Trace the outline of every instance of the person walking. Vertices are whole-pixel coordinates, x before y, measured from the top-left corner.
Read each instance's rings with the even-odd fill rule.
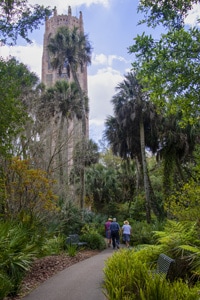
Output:
[[[120,229],[120,225],[117,223],[116,218],[113,218],[113,220],[111,224],[110,225],[111,236],[113,248],[114,250],[117,247],[119,250],[119,243],[120,245],[119,239],[120,241],[119,233]]]
[[[107,240],[107,244],[109,248],[111,245],[111,237],[110,226],[112,222],[112,218],[108,218],[108,219],[105,224],[105,235]]]
[[[125,242],[126,246],[127,247],[131,246],[130,245],[131,229],[132,230],[131,226],[130,226],[128,221],[126,221],[128,220],[124,221],[124,226],[123,224],[122,229],[123,241]]]

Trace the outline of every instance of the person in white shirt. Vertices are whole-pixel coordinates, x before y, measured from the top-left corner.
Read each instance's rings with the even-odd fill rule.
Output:
[[[132,228],[131,227],[129,224],[130,223],[126,220],[125,222],[124,220],[124,226],[123,224],[122,229],[123,240],[125,243],[127,248],[128,247],[130,246],[130,240]]]

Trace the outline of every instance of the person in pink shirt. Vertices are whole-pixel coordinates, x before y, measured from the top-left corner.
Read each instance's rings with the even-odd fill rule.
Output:
[[[111,245],[111,238],[110,225],[112,222],[112,218],[108,218],[108,219],[105,224],[105,235],[107,240],[107,244],[109,248]]]

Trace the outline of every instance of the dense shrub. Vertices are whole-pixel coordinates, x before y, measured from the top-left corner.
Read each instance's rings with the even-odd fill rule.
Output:
[[[43,239],[41,229],[41,235],[39,235],[34,225],[29,227],[25,224],[14,222],[4,222],[0,223],[0,258],[1,282],[0,287],[1,293],[3,289],[9,294],[15,295],[19,291],[20,285],[23,279],[26,272],[29,268],[34,258],[38,256],[40,252]]]
[[[153,231],[153,228],[155,231],[154,225],[152,224],[148,224],[145,222],[138,222],[134,221],[136,222],[130,222],[131,227],[132,225],[132,230],[131,241],[132,245],[147,244],[154,244],[155,242]]]
[[[2,272],[2,269],[0,272],[0,299],[4,299],[4,297],[6,297],[12,289],[13,287],[13,285],[10,279],[6,274]]]
[[[54,236],[51,238],[47,238],[45,239],[45,243],[42,248],[41,251],[42,256],[52,255],[59,254],[65,250],[66,248],[66,239],[64,235],[57,235],[59,236]]]
[[[80,238],[80,240],[87,242],[89,248],[95,250],[95,249],[102,250],[106,248],[106,244],[104,238],[99,234],[94,232],[92,233],[87,233],[83,234]]]
[[[152,259],[155,258],[156,253],[160,249],[156,247],[154,248],[147,247],[137,252],[133,250],[123,249],[115,253],[106,261],[106,265],[104,269],[105,278],[104,281],[105,294],[109,300],[119,300],[123,299],[130,300],[166,300],[170,299],[177,300],[197,300],[198,298],[199,286],[194,286],[193,288],[189,288],[187,284],[179,280],[171,283],[164,278],[157,274],[150,272]]]
[[[0,225],[0,230],[1,234],[0,239],[0,254],[1,252],[0,261],[1,269],[6,276],[11,280],[12,284],[12,288],[9,292],[13,293],[17,292],[18,289],[23,277],[24,273],[28,268],[30,264],[32,258],[33,252],[29,251],[31,250],[28,245],[28,239],[29,235],[26,230],[24,230],[15,224],[15,227],[12,227],[7,223]],[[4,285],[7,281],[5,276],[3,276],[2,281],[5,280]]]

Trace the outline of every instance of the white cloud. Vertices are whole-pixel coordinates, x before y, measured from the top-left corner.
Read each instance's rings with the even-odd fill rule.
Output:
[[[128,61],[124,58],[120,56],[114,55],[110,55],[106,56],[105,54],[96,54],[92,56],[92,64],[95,65],[103,65],[107,66],[107,65],[111,67],[113,64],[114,60],[116,61],[125,62],[123,63],[128,63]]]
[[[112,97],[115,93],[115,88],[119,82],[123,81],[123,78],[119,71],[115,70],[110,67],[98,70],[96,74],[88,77],[88,92],[90,107],[90,118],[89,122],[90,126],[90,138],[97,142],[102,139],[102,134],[104,130],[104,125],[106,117],[113,114],[113,108],[111,102]]]
[[[117,61],[128,63],[127,62],[123,57],[114,55],[109,55],[108,60],[109,67],[110,66],[112,66],[114,60],[118,60]]]
[[[29,67],[30,71],[36,73],[40,79],[41,77],[41,70],[42,56],[43,46],[38,44],[34,41],[33,43],[27,46],[13,46],[15,47],[4,46],[0,47],[0,55],[4,58],[11,56],[15,57],[18,61],[22,62]]]
[[[96,74],[88,77],[88,92],[90,103],[90,123],[98,126],[103,124],[105,120],[106,116],[113,114],[112,106],[111,104],[111,100],[115,92],[115,88],[119,82],[121,82],[123,78],[120,72],[109,67],[105,69],[100,69]]]
[[[104,6],[105,7],[109,7],[109,4],[110,0],[68,0],[67,3],[65,1],[57,0],[39,0],[41,1],[35,0],[29,0],[28,2],[33,5],[36,4],[47,6],[45,7],[50,6],[51,8],[56,7],[59,14],[66,13],[68,6],[72,6],[70,7],[75,8],[84,4],[89,7],[90,5],[95,4],[99,4]]]
[[[197,25],[197,19],[200,18],[200,4],[195,4],[193,7],[193,8],[189,13],[185,20],[185,24],[188,25],[192,26]]]
[[[97,55],[93,55],[92,58],[92,64],[95,65],[106,65],[108,62],[107,56],[103,54],[95,54]]]

